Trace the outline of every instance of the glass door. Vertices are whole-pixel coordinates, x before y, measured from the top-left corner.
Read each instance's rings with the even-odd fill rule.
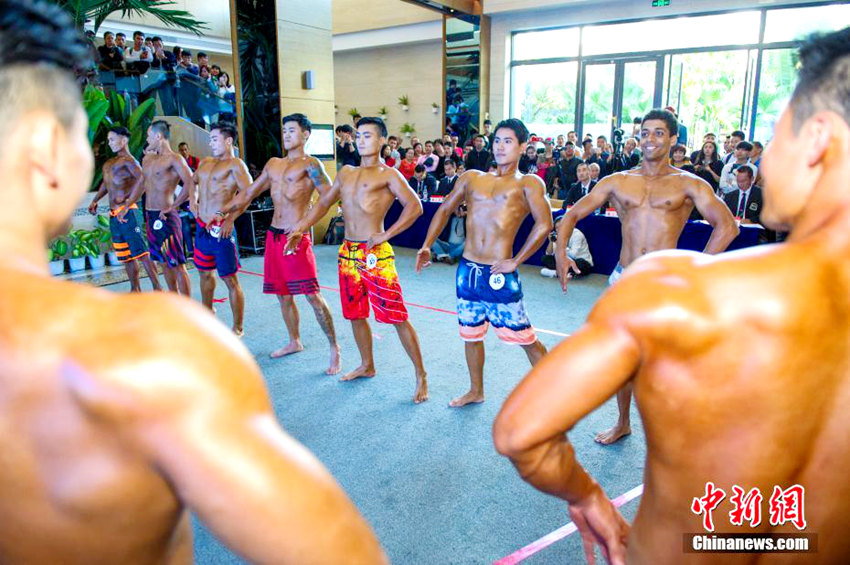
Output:
[[[663,59],[659,57],[636,59],[618,59],[595,62],[585,62],[582,68],[581,91],[581,138],[589,133],[595,138],[604,134],[610,142],[614,128],[623,128],[627,137],[633,132],[631,125],[634,118],[641,117],[651,109],[660,106],[663,75]]]

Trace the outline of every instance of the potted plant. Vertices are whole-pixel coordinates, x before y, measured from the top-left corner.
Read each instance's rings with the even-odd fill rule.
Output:
[[[381,106],[378,111],[379,115],[382,120],[386,121],[388,116],[388,110],[386,106]]]
[[[408,94],[407,96],[406,94],[399,97],[398,102],[401,106],[403,111],[405,111],[405,112],[409,110],[409,101]]]
[[[58,237],[52,241],[48,249],[49,268],[51,275],[58,275],[65,272],[65,259],[68,253],[69,247],[67,240],[63,237]]]
[[[439,104],[435,103],[432,103],[432,112],[435,114],[439,113],[440,109],[440,108]]]
[[[358,115],[360,115],[359,111],[355,108],[353,107],[348,111],[348,115],[352,117],[352,118]]]
[[[69,269],[72,273],[85,270],[86,266],[86,257],[88,254],[88,243],[91,239],[91,232],[85,230],[79,229],[71,231],[69,235],[70,239],[71,253],[69,260]]]
[[[406,123],[402,125],[401,130],[405,137],[410,137],[413,132],[414,134],[415,130],[415,124]]]

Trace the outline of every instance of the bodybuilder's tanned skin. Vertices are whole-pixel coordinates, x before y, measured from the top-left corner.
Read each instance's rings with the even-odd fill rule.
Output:
[[[143,172],[142,180],[127,199],[129,204],[135,203],[144,192],[147,196],[146,211],[161,211],[160,218],[165,219],[167,213],[177,208],[189,199],[188,189],[193,183],[192,171],[182,156],[171,149],[168,139],[152,127],[149,127],[147,136],[148,148],[142,162]],[[170,290],[190,297],[191,290],[189,278],[185,265],[173,267],[163,263],[164,275]],[[175,198],[175,191],[179,182],[184,188],[179,197]],[[126,209],[117,217],[121,220],[126,213]]]
[[[283,124],[284,146],[287,151],[287,157],[270,159],[261,174],[250,187],[220,209],[227,215],[224,225],[232,225],[235,218],[242,214],[256,197],[269,189],[274,205],[273,227],[291,233],[299,221],[305,217],[310,209],[314,190],[321,196],[330,190],[330,180],[320,160],[305,153],[303,148],[310,133],[303,130],[297,122],[289,121]],[[303,295],[313,310],[319,324],[329,341],[331,351],[329,365],[325,372],[329,375],[338,374],[341,370],[340,348],[337,342],[332,316],[327,303],[321,293]],[[304,350],[300,337],[300,317],[293,295],[278,295],[282,313],[290,338],[289,344],[271,353],[271,358],[278,358]]]
[[[522,477],[537,488],[569,501],[571,516],[582,533],[589,560],[596,542],[611,563],[673,564],[716,561],[718,556],[682,553],[683,534],[703,532],[702,517],[690,511],[691,500],[703,496],[708,480],[731,496],[733,485],[759,489],[764,497],[760,526],[731,527],[726,501],[713,513],[717,533],[798,532],[791,524],[772,528],[767,505],[775,485],[785,489],[797,483],[805,488],[805,533],[818,533],[818,553],[723,554],[723,563],[845,563],[850,551],[847,469],[850,465],[850,227],[850,129],[840,114],[818,110],[795,131],[792,127],[793,105],[780,117],[774,138],[763,156],[765,203],[761,220],[771,229],[792,230],[787,243],[732,252],[716,257],[678,251],[659,253],[640,260],[596,305],[585,326],[546,356],[509,397],[495,423],[494,436],[498,451],[511,457]],[[631,530],[596,482],[580,467],[564,434],[626,383],[633,382],[648,444],[644,494]]]
[[[513,272],[538,249],[552,229],[552,218],[550,206],[545,194],[545,185],[537,175],[524,175],[518,172],[519,157],[525,152],[527,143],[520,143],[512,129],[502,128],[495,132],[493,152],[498,166],[496,175],[477,171],[468,171],[457,180],[454,188],[435,214],[422,247],[417,254],[416,272],[430,264],[430,248],[445,226],[454,210],[463,203],[467,202],[466,233],[463,256],[470,261],[491,266],[492,274]],[[471,386],[467,393],[451,401],[450,406],[457,407],[484,401],[483,379],[484,353],[483,342],[465,342],[465,352],[470,375]],[[536,222],[521,250],[513,258],[513,245],[518,230],[530,212]],[[533,366],[547,352],[542,343],[538,340],[523,348]]]
[[[381,244],[407,229],[423,212],[422,204],[399,171],[382,163],[379,157],[379,150],[386,141],[375,124],[367,124],[357,128],[357,147],[361,157],[361,167],[345,166],[340,169],[330,190],[325,192],[306,217],[301,220],[294,229],[287,245],[288,249],[295,249],[302,234],[322,218],[334,203],[340,200],[345,220],[345,239],[356,241],[366,241],[369,249]],[[409,320],[398,324],[393,324],[406,351],[415,367],[417,384],[413,402],[419,403],[428,399],[427,377],[422,360],[418,337]],[[375,368],[372,347],[372,334],[367,320],[350,320],[361,357],[361,365],[341,378],[345,381],[365,377],[375,377]],[[396,222],[384,231],[384,217],[396,198],[402,204],[403,210]]]
[[[127,147],[127,137],[113,132],[108,133],[108,142],[111,148],[117,155],[103,164],[103,180],[99,189],[93,199],[88,211],[95,216],[97,212],[97,204],[103,196],[108,195],[110,211],[115,214],[121,209],[136,184],[142,176],[142,169],[136,160],[130,153]],[[123,263],[131,285],[131,291],[140,293],[141,287],[137,259]],[[148,255],[138,259],[144,266],[154,290],[162,290],[155,265]],[[123,215],[118,222],[126,222]]]
[[[222,218],[217,214],[227,202],[234,198],[237,192],[246,190],[251,183],[251,178],[246,165],[242,160],[235,157],[232,138],[228,137],[219,129],[212,129],[210,144],[214,156],[203,159],[194,175],[194,181],[189,186],[189,203],[193,214],[209,227]],[[238,336],[243,336],[244,303],[245,299],[237,274],[222,278],[228,289],[233,318],[233,331]],[[202,304],[213,311],[213,300],[216,283],[214,271],[198,270],[201,284]],[[222,225],[220,235],[222,239],[230,238],[233,230],[233,224],[231,220]],[[196,194],[195,187],[196,183],[198,189]]]
[[[694,206],[712,226],[713,232],[703,252],[713,254],[723,252],[739,232],[729,208],[715,196],[709,184],[692,174],[674,168],[668,164],[669,150],[676,137],[668,131],[665,121],[651,119],[642,123],[640,144],[644,155],[641,169],[615,173],[604,178],[566,213],[559,225],[555,257],[562,288],[566,292],[570,269],[578,273],[577,265],[567,256],[566,249],[576,223],[610,201],[616,209],[622,224],[622,245],[619,263],[624,269],[637,259],[653,251],[676,248],[681,233]],[[610,444],[630,433],[631,384],[626,384],[617,395],[619,418],[615,427],[596,435],[596,442]]]
[[[278,427],[259,369],[238,339],[199,305],[170,293],[124,295],[50,278],[44,250],[47,241],[63,230],[90,183],[93,160],[87,137],[87,118],[80,106],[72,128],[67,130],[47,109],[28,112],[8,124],[10,140],[1,147],[0,174],[5,179],[0,210],[0,251],[6,259],[0,265],[0,440],[3,461],[0,471],[0,563],[130,564],[192,563],[191,508],[223,542],[252,563],[386,563],[385,556],[367,523],[319,461]],[[68,89],[76,87],[69,72]]]

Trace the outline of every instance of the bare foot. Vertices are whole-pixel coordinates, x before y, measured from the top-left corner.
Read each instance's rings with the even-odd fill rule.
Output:
[[[274,359],[282,357],[302,351],[304,348],[300,340],[296,340],[291,342],[286,346],[271,353],[270,357]]]
[[[241,328],[232,328],[232,330],[237,337],[242,338],[244,335],[244,330]]]
[[[630,426],[618,424],[608,430],[598,433],[595,438],[595,441],[604,445],[609,445],[617,441],[623,437],[631,433]]]
[[[480,403],[484,402],[484,397],[483,393],[479,393],[471,391],[463,395],[452,400],[449,404],[449,406],[454,407],[461,407],[471,403]]]
[[[428,400],[428,390],[427,379],[423,376],[421,379],[417,377],[417,385],[413,400],[414,404],[418,404]]]
[[[374,377],[376,373],[374,367],[370,367],[362,365],[352,371],[346,374],[340,378],[340,381],[350,381],[359,378],[369,378]]]
[[[335,345],[331,351],[330,364],[328,368],[324,373],[328,375],[333,375],[338,374],[341,370],[341,362],[340,349],[338,345]]]

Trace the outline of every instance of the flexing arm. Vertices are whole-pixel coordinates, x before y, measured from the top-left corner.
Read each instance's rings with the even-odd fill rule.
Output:
[[[128,444],[139,448],[154,471],[163,475],[179,497],[223,542],[250,562],[314,564],[341,563],[374,564],[387,562],[374,533],[333,477],[309,451],[285,433],[277,424],[260,372],[248,351],[204,310],[188,301],[167,297],[151,297],[139,302],[134,318],[142,324],[164,323],[162,332],[126,352],[138,361],[121,364],[93,388],[80,379],[73,383],[75,393],[93,410],[117,417],[130,438]],[[168,343],[186,352],[190,347],[197,355],[174,355]]]
[[[545,186],[540,178],[536,175],[525,175],[522,180],[525,196],[532,216],[535,222],[525,243],[516,256],[511,259],[496,261],[491,269],[491,273],[509,273],[515,271],[517,267],[526,261],[542,244],[552,229],[553,225],[552,212],[548,200],[545,195]]]
[[[426,237],[420,249],[417,254],[415,269],[417,273],[421,272],[422,268],[427,267],[430,263],[431,256],[430,249],[448,222],[453,212],[464,202],[466,195],[466,188],[469,181],[482,173],[475,171],[467,171],[458,178],[453,189],[440,206],[435,213],[430,224]]]
[[[570,270],[580,272],[574,261],[568,257],[566,251],[572,232],[578,221],[588,216],[608,201],[616,185],[616,174],[602,180],[585,196],[578,200],[574,206],[565,213],[559,225],[555,253],[557,271],[563,291],[566,293]]]
[[[135,203],[140,199],[146,188],[145,176],[143,168],[136,163],[138,175],[133,186],[123,204],[123,209],[116,218],[120,222],[125,222],[124,218],[126,214]]]
[[[639,345],[628,330],[609,317],[592,315],[587,324],[579,331],[559,345],[538,363],[508,398],[494,424],[494,439],[497,450],[510,458],[524,480],[539,490],[564,499],[570,504],[570,513],[584,540],[588,561],[592,563],[593,543],[599,543],[610,563],[624,563],[628,525],[593,478],[577,463],[574,451],[566,436],[576,423],[613,395],[637,370],[640,358]]]
[[[389,175],[388,186],[389,190],[398,200],[404,208],[396,222],[382,233],[374,234],[368,239],[367,246],[371,248],[381,244],[409,228],[423,212],[422,204],[418,197],[399,171],[391,168],[385,173]]]
[[[704,219],[710,223],[713,228],[712,234],[704,249],[704,253],[715,254],[723,252],[733,240],[738,236],[739,230],[729,209],[722,200],[716,197],[709,184],[700,179],[694,178],[687,184],[687,194],[694,202],[695,206]]]

